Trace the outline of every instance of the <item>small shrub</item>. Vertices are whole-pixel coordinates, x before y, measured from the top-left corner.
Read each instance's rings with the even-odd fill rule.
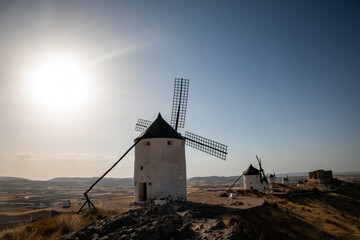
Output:
[[[31,239],[35,239],[35,237],[36,233],[33,233],[21,230],[17,228],[16,230],[4,230],[8,232],[6,232],[1,236],[3,240],[20,240]]]
[[[84,213],[82,215],[83,218],[91,218],[92,220],[97,219],[104,218],[102,217],[108,216],[113,214],[113,212],[109,211],[99,208],[92,208],[90,209]]]

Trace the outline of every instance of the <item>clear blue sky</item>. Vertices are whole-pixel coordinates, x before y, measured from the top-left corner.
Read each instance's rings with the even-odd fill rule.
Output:
[[[138,118],[153,120],[160,111],[166,120],[170,120],[174,77],[190,78],[188,110],[185,125],[186,130],[228,145],[228,160],[224,161],[190,148],[186,148],[188,177],[212,175],[238,175],[252,163],[257,166],[255,155],[262,157],[265,171],[283,173],[310,171],[316,169],[331,169],[335,171],[360,171],[360,2],[355,1],[0,1],[0,175],[45,179],[61,176],[100,176],[128,148],[139,133],[133,130]],[[28,80],[23,78],[24,73],[39,56],[54,52],[79,56],[87,65],[87,71],[92,77],[91,83],[92,95],[81,107],[66,113],[42,108],[35,103],[25,87]],[[114,177],[132,177],[133,151],[110,175]]]

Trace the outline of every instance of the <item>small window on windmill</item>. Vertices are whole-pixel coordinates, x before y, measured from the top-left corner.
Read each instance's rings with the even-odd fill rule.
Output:
[[[150,142],[149,141],[145,141],[144,144],[144,146],[149,146],[150,144]]]
[[[143,166],[140,166],[140,170],[143,170]]]
[[[147,184],[150,186],[153,184],[150,182]]]
[[[173,141],[167,141],[167,145],[173,145]]]

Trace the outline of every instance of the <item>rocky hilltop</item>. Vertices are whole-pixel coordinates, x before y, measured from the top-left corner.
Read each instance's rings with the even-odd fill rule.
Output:
[[[85,227],[79,231],[59,238],[62,240],[86,240],[90,239],[95,240],[126,239],[195,239],[259,239],[263,233],[256,225],[249,228],[240,227],[243,223],[243,221],[233,218],[224,219],[224,214],[228,209],[218,206],[189,203],[174,203],[176,204],[152,205],[133,210],[121,215],[113,217],[107,217],[98,220],[94,223]]]

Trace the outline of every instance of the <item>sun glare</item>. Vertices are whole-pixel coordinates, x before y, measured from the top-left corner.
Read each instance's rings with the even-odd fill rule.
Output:
[[[89,97],[90,83],[90,78],[85,66],[73,57],[56,55],[56,56],[47,57],[38,62],[38,63],[27,72],[28,89],[35,103],[44,107],[48,110],[56,112],[63,112],[73,110],[85,104]]]

